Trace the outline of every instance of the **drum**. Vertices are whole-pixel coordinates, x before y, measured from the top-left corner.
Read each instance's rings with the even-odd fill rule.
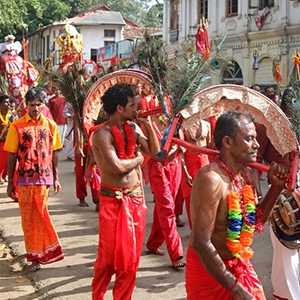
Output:
[[[275,206],[272,214],[275,221],[279,227],[284,233],[288,235],[292,235],[300,232],[300,190],[298,189],[293,191],[290,197],[286,198],[282,193],[279,198],[276,206]]]

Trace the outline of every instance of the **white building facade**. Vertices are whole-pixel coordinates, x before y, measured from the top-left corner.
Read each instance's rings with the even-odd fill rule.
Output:
[[[272,63],[274,56],[280,61],[280,69],[283,80],[282,89],[288,83],[290,75],[296,77],[296,68],[293,63],[292,57],[300,46],[300,8],[299,1],[280,0],[164,0],[164,14],[163,37],[168,54],[172,57],[181,42],[194,38],[202,18],[208,19],[209,25],[208,29],[211,46],[216,46],[226,34],[226,39],[223,45],[223,58],[230,60],[234,63],[234,70],[228,71],[221,71],[219,78],[214,79],[214,84],[225,83],[241,84],[250,87],[254,82],[263,87],[270,84],[276,85],[272,72]],[[253,66],[255,48],[258,52],[259,69],[254,74]],[[262,24],[261,28],[258,27],[260,21]]]

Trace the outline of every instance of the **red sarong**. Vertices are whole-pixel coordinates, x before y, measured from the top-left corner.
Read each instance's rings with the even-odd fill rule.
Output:
[[[204,166],[209,164],[208,156],[204,154],[198,154],[188,151],[187,150],[184,154],[185,162],[187,170],[189,174],[192,178],[194,182],[194,180],[199,169]],[[182,175],[181,183],[182,189],[183,198],[185,199],[187,213],[190,227],[192,229],[191,217],[190,212],[190,198],[192,187],[188,186],[187,182],[186,184],[186,179],[184,175]]]
[[[190,246],[188,246],[186,261],[186,282],[187,300],[196,300],[200,299],[207,300],[214,300],[218,299],[227,300],[232,300],[233,298],[230,292],[212,277],[206,270],[200,260],[195,250]],[[253,267],[249,260],[235,258],[224,262],[227,268],[238,280],[253,297],[258,300],[266,300],[263,288]]]
[[[0,142],[0,158],[1,156],[0,163],[0,178],[2,178],[2,176],[5,170],[7,170],[8,157],[9,153],[9,152],[4,150],[4,144],[5,144],[4,142]]]
[[[144,198],[140,189],[140,183],[131,190],[124,190],[102,184],[101,186],[99,216],[99,238],[98,257],[94,265],[95,275],[92,284],[92,296],[94,300],[104,299],[104,295],[107,289],[113,274],[117,274],[113,291],[113,296],[115,300],[119,299],[122,300],[130,299],[134,288],[136,274],[142,249],[145,231],[147,209],[144,202]],[[105,191],[110,190],[109,193],[112,193],[116,196],[106,196]]]
[[[176,217],[174,212],[175,200],[179,188],[181,173],[181,165],[177,157],[174,161],[161,163],[150,159],[148,164],[149,168],[151,188],[155,196],[155,204],[153,216],[153,223],[151,232],[146,245],[149,250],[154,252],[166,241],[167,248],[171,261],[173,262],[178,259],[183,257],[183,251],[181,239],[176,228]]]
[[[52,263],[60,260],[64,258],[62,247],[49,215],[47,205],[49,193],[49,185],[30,185],[26,186],[18,186],[19,192],[19,207],[22,219],[22,226],[24,234],[25,244],[27,255],[27,260],[32,261],[37,260],[39,263],[44,264]]]

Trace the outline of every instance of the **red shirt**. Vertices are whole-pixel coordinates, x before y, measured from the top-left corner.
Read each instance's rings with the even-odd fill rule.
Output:
[[[66,124],[66,119],[63,115],[63,111],[66,101],[64,97],[54,97],[49,100],[48,107],[50,110],[53,116],[54,120],[57,124],[58,125],[62,125]]]

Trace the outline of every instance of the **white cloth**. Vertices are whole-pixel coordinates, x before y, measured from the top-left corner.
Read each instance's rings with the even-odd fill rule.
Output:
[[[288,248],[281,244],[275,235],[272,229],[270,229],[270,233],[273,247],[274,250],[273,255],[272,272],[271,277],[273,288],[273,296],[277,299],[300,300],[300,260],[299,249],[294,250]]]
[[[63,125],[57,125],[58,129],[58,131],[62,145],[64,145],[64,142],[66,133],[67,125],[65,124],[61,124]]]
[[[16,41],[17,42],[9,43],[10,42],[2,43],[0,45],[0,55],[14,55],[19,54],[22,50],[22,44],[21,46],[20,42]]]

